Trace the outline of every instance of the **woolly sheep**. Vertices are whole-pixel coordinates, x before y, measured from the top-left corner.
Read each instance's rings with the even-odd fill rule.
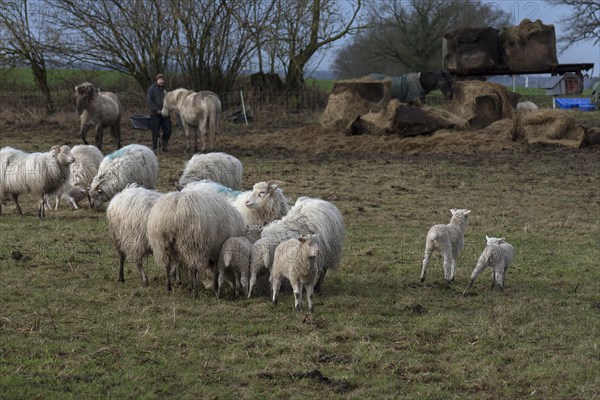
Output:
[[[317,258],[317,264],[319,268],[320,276],[315,288],[318,293],[328,269],[336,269],[340,262],[345,235],[345,230],[343,217],[335,205],[327,201],[318,198],[300,197],[295,204],[283,218],[272,222],[264,228],[261,237],[268,238],[278,242],[306,234],[319,234],[321,245],[319,254]]]
[[[69,182],[66,184],[55,193],[50,196],[50,200],[54,200],[55,204],[54,209],[58,209],[59,200],[65,200],[72,209],[77,209],[80,201],[87,197],[91,208],[91,200],[88,195],[88,190],[94,177],[97,173],[100,165],[104,157],[102,153],[96,146],[90,145],[75,145],[71,151],[76,160],[70,166],[70,171]]]
[[[424,282],[427,267],[433,251],[439,251],[442,255],[444,260],[443,264],[445,281],[450,282],[453,280],[457,263],[457,259],[461,252],[464,246],[464,236],[468,223],[468,217],[472,210],[465,209],[451,209],[452,216],[449,224],[440,224],[432,226],[429,230],[426,239],[425,253],[422,266],[420,281]]]
[[[195,154],[186,164],[184,170],[177,186],[179,191],[189,183],[198,181],[207,180],[213,181],[235,190],[242,190],[242,185],[243,167],[240,160],[228,154],[219,152],[214,152],[205,154]]]
[[[514,257],[514,247],[503,238],[488,237],[486,234],[486,246],[481,254],[469,281],[468,285],[463,292],[464,297],[472,286],[476,278],[484,269],[488,267],[492,269],[492,282],[491,286],[492,290],[496,284],[502,289],[504,289],[504,280],[506,272]]]
[[[152,252],[147,236],[147,220],[151,209],[162,194],[153,190],[140,187],[136,184],[130,184],[123,190],[113,197],[105,211],[109,229],[119,256],[119,281],[124,283],[124,263],[126,259],[136,265],[142,277],[142,284],[145,288],[148,284],[148,280],[143,267],[143,259]]]
[[[273,304],[277,304],[277,298],[279,291],[281,279],[285,277],[289,280],[293,290],[295,301],[294,307],[296,311],[301,311],[302,307],[302,290],[305,288],[309,311],[313,312],[313,291],[319,277],[319,268],[317,264],[317,258],[320,246],[319,244],[318,235],[304,235],[297,238],[294,238],[283,241],[277,248],[274,255],[273,266],[271,271],[272,297]]]
[[[133,144],[124,147],[105,156],[99,166],[98,172],[91,182],[89,193],[93,207],[98,208],[131,183],[136,183],[149,189],[154,189],[157,181],[158,173],[158,162],[156,157],[150,148],[137,144]]]
[[[219,257],[218,272],[218,276],[217,297],[220,297],[222,284],[225,278],[226,270],[229,270],[233,275],[233,280],[230,282],[235,290],[235,297],[239,295],[240,289],[243,289],[244,293],[248,294],[248,285],[250,264],[251,248],[253,243],[260,238],[262,227],[257,225],[247,225],[244,237],[232,237],[226,240],[222,245]]]
[[[258,283],[262,283],[261,288],[266,281],[268,281],[275,251],[279,243],[279,241],[269,238],[261,238],[253,243],[251,248],[250,265],[250,276],[247,297],[250,298],[254,289]],[[266,271],[266,275],[262,273]],[[262,276],[266,279],[261,279]]]
[[[18,195],[26,193],[31,193],[39,199],[39,207],[38,216],[43,219],[45,215],[45,195],[52,193],[65,184],[69,178],[69,166],[75,160],[68,145],[54,146],[47,153],[28,153],[10,147],[6,147],[0,150],[0,216],[1,214],[1,203],[5,195],[10,195],[15,203],[18,215],[23,213],[18,202]]]
[[[221,246],[229,237],[244,236],[246,226],[240,214],[222,197],[200,191],[170,192],[161,196],[152,208],[148,217],[147,230],[148,239],[157,263],[165,268],[167,283],[167,290],[171,291],[171,269],[179,265],[186,265],[189,271],[193,298],[197,295],[197,281],[196,276],[199,271],[203,274],[212,269],[209,264],[212,264],[213,279],[217,280],[217,268]],[[216,291],[216,281],[213,287]]]
[[[265,225],[286,215],[289,209],[288,200],[283,193],[279,181],[259,182],[254,185],[252,190],[242,192],[233,190],[218,183],[204,180],[204,181],[190,183],[182,190],[201,190],[205,192],[221,195],[229,201],[238,211],[242,216],[247,225]]]

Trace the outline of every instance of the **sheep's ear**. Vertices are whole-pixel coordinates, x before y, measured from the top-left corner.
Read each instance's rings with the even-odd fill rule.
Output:
[[[486,235],[486,242],[489,242],[490,238]]]
[[[279,188],[282,183],[281,181],[276,180],[272,180],[267,182],[268,190],[271,193],[277,189],[278,188]]]
[[[466,210],[465,215],[470,215],[471,211],[472,210]]]
[[[453,214],[455,214],[456,210],[457,209],[453,208],[449,210],[451,211],[450,212]]]
[[[499,243],[504,243],[505,242],[505,238],[501,238],[497,241],[499,241]]]

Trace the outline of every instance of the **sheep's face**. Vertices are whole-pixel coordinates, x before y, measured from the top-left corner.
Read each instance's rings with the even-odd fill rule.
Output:
[[[279,187],[279,183],[274,181],[268,182],[260,182],[254,185],[251,195],[248,198],[245,203],[246,207],[253,209],[257,209],[262,207],[272,200],[271,196]]]
[[[63,147],[58,148],[58,146],[52,146],[54,147],[50,150],[56,158],[60,164],[65,165],[65,166],[71,164],[75,161],[75,158],[71,152],[70,147],[65,145],[61,146]]]
[[[96,180],[95,178],[90,187],[89,194],[91,201],[92,208],[98,209],[106,202],[110,199],[108,195],[104,192],[103,185],[104,181],[102,179]]]
[[[318,237],[318,235],[302,235],[298,239],[306,249],[309,258],[317,257],[320,253],[320,247]]]

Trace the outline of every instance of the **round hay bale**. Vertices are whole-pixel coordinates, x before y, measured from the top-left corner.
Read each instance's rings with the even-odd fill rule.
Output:
[[[554,26],[543,24],[540,20],[532,21],[525,19],[517,26],[505,27],[499,35],[501,48],[502,61],[511,71],[532,71],[557,65],[558,61],[556,53],[556,40]]]
[[[370,112],[378,112],[385,109],[390,100],[391,84],[390,80],[377,81],[361,79],[340,81],[335,83],[331,93],[329,96],[326,108],[320,119],[321,126],[329,128],[345,130],[359,117]]]
[[[560,145],[575,148],[579,148],[584,145],[586,136],[585,129],[578,125],[574,117],[561,110],[549,109],[533,113],[519,114],[517,120],[516,139],[531,144],[549,144]]]
[[[469,125],[475,129],[480,129],[485,127],[498,120],[507,118],[512,119],[515,113],[515,107],[518,101],[519,95],[510,91],[504,86],[497,84],[474,80],[458,81],[454,85],[454,97],[449,103],[449,111],[468,121]]]

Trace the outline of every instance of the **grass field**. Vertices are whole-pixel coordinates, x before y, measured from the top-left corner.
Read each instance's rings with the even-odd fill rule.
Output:
[[[263,295],[251,299],[215,298],[213,293],[203,291],[195,302],[184,288],[166,294],[164,273],[151,258],[145,263],[151,286],[143,288],[135,266],[126,265],[125,283],[117,283],[118,260],[108,233],[104,212],[86,209],[51,211],[42,222],[36,216],[34,199],[23,195],[21,203],[26,215],[17,217],[12,202],[4,202],[0,227],[0,398],[21,399],[142,398],[146,399],[257,398],[558,399],[592,399],[600,397],[600,201],[600,154],[597,148],[578,150],[544,147],[492,153],[406,155],[340,151],[316,154],[297,148],[269,146],[273,122],[246,130],[226,126],[220,149],[236,156],[245,164],[244,186],[276,177],[284,182],[284,190],[292,201],[304,194],[333,202],[344,215],[347,237],[339,270],[328,273],[322,292],[316,296],[315,313],[293,312],[293,295],[284,293],[276,307]],[[432,224],[448,222],[453,207],[473,209],[455,282],[444,284],[441,257],[433,257],[424,284],[418,282],[426,232]],[[460,297],[485,242],[485,235],[505,237],[516,248],[516,259],[508,271],[505,291],[491,290],[489,270],[477,279],[471,296]],[[45,151],[54,143],[78,144],[71,125],[24,120],[18,125],[7,125],[0,138],[0,148],[8,145],[30,151]],[[159,191],[172,190],[187,158],[181,133],[175,132],[172,152],[159,155]],[[149,133],[124,129],[124,141],[147,143]],[[300,116],[295,127],[313,123],[312,117]],[[249,144],[266,143],[262,152]]]

